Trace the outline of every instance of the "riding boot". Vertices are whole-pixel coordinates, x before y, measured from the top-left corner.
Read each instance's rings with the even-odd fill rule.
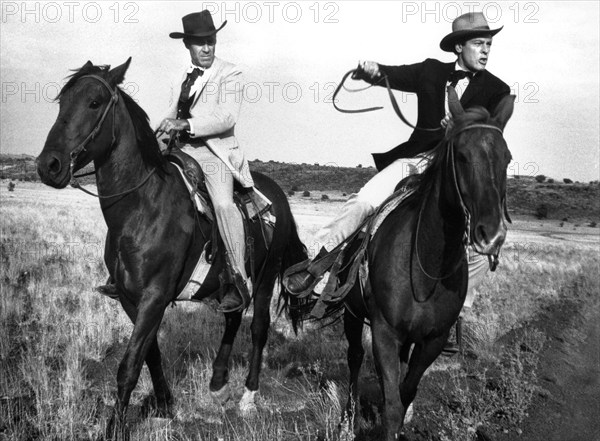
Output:
[[[240,311],[246,309],[249,305],[251,298],[252,289],[250,280],[246,281],[242,275],[237,272],[235,272],[230,264],[228,264],[225,273],[220,276],[224,293],[223,297],[217,311],[225,313]]]
[[[116,285],[110,276],[109,277],[105,285],[101,285],[94,288],[94,290],[108,297],[113,299],[117,299],[119,298],[118,293],[118,289],[117,291]]]
[[[315,283],[316,276],[309,271],[310,264],[306,269],[298,272],[294,274],[290,275],[284,283],[286,288],[290,293],[294,294],[298,294],[309,289],[311,285]],[[322,258],[326,256],[329,252],[323,246],[322,248],[312,261],[313,262],[317,261]]]
[[[456,322],[455,327],[455,336],[456,342],[451,341],[450,336],[443,349],[442,354],[447,356],[451,356],[459,352],[462,352],[462,318],[460,315]]]

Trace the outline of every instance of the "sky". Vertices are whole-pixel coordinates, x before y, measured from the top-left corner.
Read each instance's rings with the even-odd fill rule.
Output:
[[[310,1],[257,1],[253,2],[69,1],[43,2],[1,1],[0,54],[0,80],[2,88],[0,116],[0,153],[39,155],[59,110],[53,99],[72,69],[80,68],[89,59],[95,64],[121,65],[131,55],[132,61],[123,86],[146,111],[156,128],[168,106],[171,90],[190,58],[181,41],[169,38],[169,32],[182,31],[181,16],[209,8],[218,28],[225,19],[228,24],[218,33],[217,55],[242,67],[246,84],[242,111],[235,132],[248,159],[345,166],[373,165],[370,153],[386,151],[406,140],[412,131],[395,116],[384,89],[376,87],[357,93],[341,92],[338,105],[350,108],[384,106],[380,111],[354,115],[338,113],[331,104],[331,94],[345,72],[355,67],[359,60],[370,60],[389,65],[412,64],[431,57],[450,63],[456,57],[439,49],[439,41],[450,32],[453,19],[464,12],[483,11],[492,29],[504,27],[495,37],[487,68],[509,85],[516,96],[515,111],[504,133],[513,157],[508,174],[533,175],[543,174],[554,179],[568,178],[583,182],[600,179],[599,159],[599,52],[599,2],[536,2]],[[416,122],[416,96],[398,92],[396,96],[409,120]],[[365,83],[353,82],[349,87],[362,88]]]

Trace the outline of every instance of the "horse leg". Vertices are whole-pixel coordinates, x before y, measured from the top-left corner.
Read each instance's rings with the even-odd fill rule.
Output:
[[[408,340],[402,347],[400,353],[400,359],[401,373],[400,377],[402,383],[404,380],[408,372],[408,364],[410,353],[411,355],[412,343]],[[413,416],[413,407],[411,402],[411,404],[406,411],[406,414],[404,419],[404,423],[407,423],[411,421]]]
[[[253,345],[250,360],[248,376],[246,380],[244,394],[239,404],[240,411],[242,415],[248,416],[256,411],[255,396],[259,388],[259,378],[263,357],[263,350],[268,338],[268,332],[270,324],[270,302],[273,285],[265,282],[272,279],[266,274],[256,292],[254,299],[254,314],[251,326],[252,342]]]
[[[119,366],[117,376],[117,397],[114,409],[106,430],[107,439],[126,439],[128,435],[125,426],[125,417],[131,394],[138,380],[144,362],[154,341],[167,304],[155,298],[149,298],[139,305],[132,335],[130,339],[124,356]]]
[[[381,388],[384,400],[384,406],[383,419],[385,438],[386,441],[394,441],[399,439],[404,413],[400,397],[400,354],[401,342],[397,333],[393,328],[389,326],[385,320],[381,315],[373,316],[372,323],[372,338],[373,352],[380,381]]]
[[[210,393],[213,400],[220,404],[224,404],[230,399],[230,391],[228,385],[229,375],[228,364],[235,337],[240,326],[242,314],[241,312],[234,312],[230,313],[225,313],[225,330],[218,353],[213,364],[213,372],[209,386]]]
[[[406,412],[411,405],[416,395],[419,383],[425,372],[440,354],[447,340],[448,334],[446,333],[443,335],[427,341],[421,344],[416,345],[410,357],[407,374],[400,385],[400,392],[402,403]]]
[[[362,343],[363,325],[363,320],[356,318],[347,308],[344,313],[344,330],[348,343],[347,360],[350,373],[349,390],[349,396],[346,408],[342,415],[342,428],[345,429],[345,425],[353,421],[356,423],[358,416],[358,382],[360,369],[364,358],[364,351]]]
[[[162,358],[158,343],[157,338],[155,335],[145,359],[147,365],[150,372],[154,390],[154,395],[156,402],[155,409],[157,416],[170,419],[173,415],[172,409],[173,401],[173,397],[162,368]],[[137,309],[134,304],[122,296],[121,303],[125,311],[133,323],[135,324],[137,313]]]

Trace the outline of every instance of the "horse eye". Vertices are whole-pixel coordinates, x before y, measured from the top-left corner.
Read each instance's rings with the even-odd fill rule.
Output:
[[[95,100],[91,102],[89,106],[92,109],[97,109],[100,105],[101,104],[97,101]]]

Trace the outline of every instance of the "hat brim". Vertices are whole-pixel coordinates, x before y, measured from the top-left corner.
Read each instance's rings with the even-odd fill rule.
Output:
[[[459,41],[484,36],[494,36],[503,29],[503,26],[495,30],[489,29],[476,29],[464,30],[453,32],[444,37],[440,43],[440,48],[444,51],[449,52],[453,52],[455,44]]]
[[[178,32],[173,32],[169,34],[170,37],[174,39],[191,38],[201,38],[210,36],[214,35],[218,32],[227,24],[227,20],[225,20],[219,28],[214,30],[215,31],[202,32],[193,34]]]

